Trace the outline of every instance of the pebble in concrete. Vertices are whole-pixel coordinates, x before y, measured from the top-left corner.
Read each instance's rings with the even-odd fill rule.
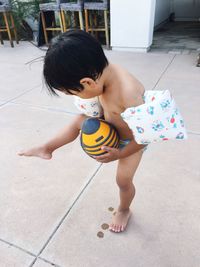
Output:
[[[106,223],[103,223],[101,226],[101,227],[103,230],[107,230],[109,227],[110,226]]]
[[[97,235],[99,238],[103,238],[104,237],[104,233],[101,231],[100,230],[97,234]]]

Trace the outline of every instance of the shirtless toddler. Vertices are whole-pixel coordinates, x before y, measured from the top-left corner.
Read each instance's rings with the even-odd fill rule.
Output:
[[[99,102],[103,110],[103,118],[114,125],[118,130],[121,140],[128,140],[127,144],[121,149],[102,147],[107,153],[101,156],[94,157],[98,162],[105,163],[118,160],[118,164],[116,176],[116,181],[119,188],[119,206],[110,224],[110,230],[114,232],[121,232],[125,230],[131,213],[130,208],[131,203],[135,195],[135,188],[133,182],[133,178],[142,157],[144,145],[136,143],[132,132],[125,121],[121,118],[121,113],[130,107],[135,107],[143,104],[144,87],[136,78],[120,66],[110,63],[105,56],[100,44],[90,35],[83,31],[69,31],[62,34],[53,41],[45,56],[43,73],[47,87],[51,93],[56,94],[56,90],[68,95],[75,95],[82,99],[88,99],[98,97]],[[79,114],[67,126],[52,139],[43,145],[20,152],[19,156],[34,156],[46,159],[51,159],[54,151],[60,147],[74,141],[79,135],[82,124],[87,116],[84,114]]]

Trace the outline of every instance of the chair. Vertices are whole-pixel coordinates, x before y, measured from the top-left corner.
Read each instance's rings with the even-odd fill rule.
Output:
[[[60,9],[61,9],[62,19],[64,31],[67,31],[66,18],[66,12],[69,11],[74,12],[74,16],[76,15],[75,12],[78,12],[79,18],[79,25],[81,30],[84,30],[83,13],[82,15],[83,9],[83,0],[78,0],[75,2],[69,2],[69,0],[61,0]],[[75,17],[75,21],[76,23],[76,19]]]
[[[44,35],[46,45],[50,44],[49,43],[48,39],[48,35],[47,32],[50,31],[59,31],[63,32],[63,27],[61,14],[60,7],[60,0],[56,0],[56,2],[52,2],[41,4],[39,5],[41,18]],[[48,12],[53,12],[54,14],[54,18],[55,19],[51,20],[50,26],[47,26],[46,19],[45,13],[48,15],[47,11]],[[60,26],[58,26],[56,25],[55,12],[58,12]]]
[[[105,31],[106,40],[106,44],[108,48],[109,46],[109,34],[108,19],[109,1],[110,0],[96,0],[95,2],[91,1],[93,2],[85,1],[84,3],[85,21],[86,32],[92,31],[91,32],[95,31],[97,32],[101,31]],[[94,22],[95,26],[94,28],[90,20],[90,24],[89,22],[89,11],[93,11],[91,10],[98,11],[104,11],[104,23],[105,27],[104,28],[100,27],[98,27],[97,22],[96,16],[95,15]]]
[[[17,34],[15,26],[14,21],[12,14],[12,10],[11,5],[9,0],[1,0],[0,3],[0,14],[2,14],[3,20],[4,25],[0,27],[0,37],[1,44],[4,44],[2,35],[1,33],[3,32],[7,32],[11,46],[11,47],[15,47],[14,46],[12,38],[12,33],[11,31],[13,30],[15,38],[17,44],[19,43],[18,40]]]
[[[197,62],[196,66],[199,67],[200,67],[200,53],[199,53],[197,58]]]

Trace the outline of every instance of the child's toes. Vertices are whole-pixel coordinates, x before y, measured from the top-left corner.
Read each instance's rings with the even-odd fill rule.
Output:
[[[120,224],[117,228],[117,232],[121,232],[121,227]]]
[[[124,227],[120,225],[112,224],[109,226],[109,230],[110,230],[117,233],[117,232],[121,232],[124,231]]]
[[[110,224],[109,229],[109,230],[113,230],[114,224]]]
[[[112,231],[115,232],[116,232],[116,226],[117,225],[113,224]]]
[[[115,233],[116,231],[116,227],[118,226],[114,225],[112,229]]]
[[[119,226],[117,225],[115,225],[115,232],[119,232]]]
[[[126,229],[125,228],[122,224],[120,231],[122,232]]]

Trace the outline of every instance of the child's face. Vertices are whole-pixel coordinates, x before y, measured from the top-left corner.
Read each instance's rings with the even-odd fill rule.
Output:
[[[103,87],[99,81],[99,80],[94,81],[93,79],[89,78],[83,78],[80,82],[84,88],[81,92],[76,91],[72,90],[69,91],[72,93],[72,94],[84,99],[87,99],[95,97],[101,95],[103,92]]]

